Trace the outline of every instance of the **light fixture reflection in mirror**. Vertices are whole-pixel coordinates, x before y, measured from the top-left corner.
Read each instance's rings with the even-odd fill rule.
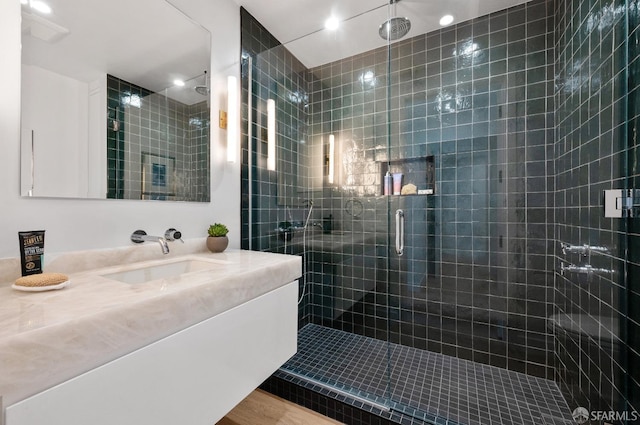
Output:
[[[228,102],[227,125],[227,161],[235,164],[236,158],[238,131],[238,95],[237,78],[234,76],[229,76],[227,80],[228,85],[227,89],[228,91]]]
[[[34,10],[43,14],[50,14],[52,11],[51,7],[46,3],[42,1],[38,0],[21,0],[21,4],[26,6],[27,4],[30,9]]]
[[[276,109],[275,100],[269,98],[267,101],[267,169],[272,171],[276,169]]]

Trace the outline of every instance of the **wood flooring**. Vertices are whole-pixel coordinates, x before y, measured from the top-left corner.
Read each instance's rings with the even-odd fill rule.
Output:
[[[245,399],[222,419],[215,425],[337,425],[341,423],[311,410],[275,396],[261,390],[255,390]]]

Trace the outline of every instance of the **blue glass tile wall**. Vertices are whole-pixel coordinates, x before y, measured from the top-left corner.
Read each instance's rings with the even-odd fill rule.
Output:
[[[302,255],[305,247],[299,243],[299,237],[291,238],[277,230],[289,226],[300,226],[305,217],[308,204],[300,202],[300,198],[305,198],[307,171],[304,146],[307,135],[308,111],[306,68],[259,23],[245,9],[241,8],[242,82],[242,135],[241,142],[242,162],[241,177],[242,199],[241,212],[242,216],[241,239],[241,248],[281,253]],[[267,168],[267,102],[274,99],[276,107],[276,127],[277,149],[276,171]],[[299,314],[300,327],[309,322],[309,303],[304,300],[300,303]],[[252,111],[251,138],[249,138],[249,104]],[[305,262],[303,275],[307,275]],[[304,292],[302,280],[300,292]],[[251,102],[247,101],[251,91]]]
[[[640,411],[640,307],[640,252],[640,222],[638,218],[628,219],[628,229],[627,250],[628,254],[627,287],[627,312],[628,316],[625,321],[626,327],[627,344],[625,345],[627,357],[627,393],[628,405],[626,410],[634,409]],[[628,147],[627,158],[627,172],[628,180],[627,188],[640,188],[640,145],[637,136],[640,132],[640,2],[635,0],[628,3],[628,25],[629,33],[628,42],[629,82],[628,86],[629,100],[627,114],[629,121],[627,136]]]
[[[631,407],[624,405],[628,390],[633,407],[638,408],[638,370],[638,341],[633,338],[638,328],[636,295],[638,278],[632,271],[626,277],[625,258],[627,251],[633,270],[638,260],[637,231],[633,232],[634,220],[604,218],[602,203],[602,190],[625,188],[627,184],[627,167],[637,161],[634,121],[638,111],[633,100],[638,87],[634,71],[638,53],[633,37],[627,38],[628,30],[637,35],[637,3],[559,0],[556,12],[556,90],[557,120],[555,150],[556,190],[556,271],[564,265],[588,265],[613,272],[588,274],[558,273],[556,277],[556,311],[549,324],[556,327],[556,363],[557,377],[571,408],[582,405],[590,410],[612,410],[623,412]],[[560,243],[608,248],[608,253],[583,255],[566,253],[561,250]],[[637,179],[637,170],[630,166],[631,185]],[[625,278],[629,285],[629,299],[625,287]],[[625,342],[627,324],[630,342]],[[627,241],[627,222],[631,231]]]

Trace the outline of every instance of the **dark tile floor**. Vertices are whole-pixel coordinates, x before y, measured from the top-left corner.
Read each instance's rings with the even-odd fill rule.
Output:
[[[309,386],[331,388],[337,389],[336,397],[371,412],[379,411],[381,415],[398,423],[456,424],[475,425],[574,424],[569,408],[556,384],[552,381],[466,360],[412,348],[321,326],[310,324],[299,331],[298,352],[275,376],[304,386],[306,378],[310,378]],[[390,413],[376,408],[374,404],[391,407]],[[363,399],[373,402],[373,406],[362,403]]]

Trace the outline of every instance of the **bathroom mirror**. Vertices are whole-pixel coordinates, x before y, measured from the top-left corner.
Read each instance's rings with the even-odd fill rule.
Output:
[[[138,199],[208,202],[210,197],[209,99],[210,33],[165,0],[114,0],[107,2],[90,2],[79,0],[22,1],[21,195],[44,197]]]

